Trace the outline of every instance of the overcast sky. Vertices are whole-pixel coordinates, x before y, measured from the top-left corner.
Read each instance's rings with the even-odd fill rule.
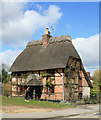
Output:
[[[83,3],[77,2],[60,2],[62,3],[56,2],[9,2],[6,2],[2,3],[2,11],[0,11],[2,14],[2,30],[0,27],[0,38],[2,35],[2,50],[0,53],[0,58],[2,55],[2,62],[10,66],[18,55],[24,49],[26,45],[29,41],[41,39],[43,34],[45,34],[45,28],[48,26],[52,36],[70,35],[72,39],[72,41],[79,54],[82,59],[84,66],[86,70],[91,72],[91,74],[92,74],[94,70],[98,69],[99,63],[98,59],[99,57],[99,3],[97,2],[87,2]],[[52,31],[52,26],[55,30],[56,31]]]

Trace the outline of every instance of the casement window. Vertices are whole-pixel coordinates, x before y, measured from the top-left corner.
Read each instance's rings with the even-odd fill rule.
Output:
[[[50,86],[47,86],[47,94],[53,94],[54,92],[54,85]]]
[[[24,87],[25,86],[19,85],[17,87],[17,92],[20,93],[24,93],[25,90]]]

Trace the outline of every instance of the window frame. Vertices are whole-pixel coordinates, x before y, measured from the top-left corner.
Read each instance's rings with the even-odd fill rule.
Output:
[[[25,92],[24,86],[21,85],[17,85],[17,93],[22,94]]]
[[[53,85],[51,86],[47,86],[47,94],[54,94],[55,93],[55,86]],[[52,88],[53,90],[54,92],[52,92]]]

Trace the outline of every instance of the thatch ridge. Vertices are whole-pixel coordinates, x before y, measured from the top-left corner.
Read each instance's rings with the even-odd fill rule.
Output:
[[[68,35],[64,35],[66,36],[60,36],[54,37],[50,37],[49,42],[49,44],[56,42],[58,42],[67,41],[72,42],[71,39],[72,38]],[[26,47],[34,46],[38,45],[42,45],[42,39],[38,40],[28,42],[27,46]]]

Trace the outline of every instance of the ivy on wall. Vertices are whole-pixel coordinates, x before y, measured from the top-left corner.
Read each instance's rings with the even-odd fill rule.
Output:
[[[69,58],[65,71],[66,80],[65,81],[65,88],[67,91],[67,95],[66,93],[67,99],[67,100],[72,102],[75,101],[75,98],[78,97],[79,93],[79,81],[80,77],[79,73],[80,67],[80,62],[78,60],[71,57],[72,58]],[[78,78],[78,83],[77,81]]]
[[[46,82],[45,86],[49,86],[50,87],[53,85],[55,85],[55,77],[53,76],[49,73],[45,73],[41,72],[41,76],[44,77],[46,77]],[[45,88],[46,88],[47,87],[45,87]]]

